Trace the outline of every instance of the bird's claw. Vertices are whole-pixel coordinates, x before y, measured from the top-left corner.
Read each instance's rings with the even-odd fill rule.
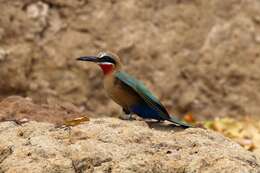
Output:
[[[124,114],[120,116],[120,119],[125,120],[134,120],[134,117],[133,119],[132,114]]]

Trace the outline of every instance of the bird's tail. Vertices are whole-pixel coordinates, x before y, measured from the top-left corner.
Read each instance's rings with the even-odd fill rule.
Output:
[[[191,125],[190,125],[180,120],[174,116],[170,116],[170,118],[171,119],[167,120],[183,128],[189,128],[193,126]]]

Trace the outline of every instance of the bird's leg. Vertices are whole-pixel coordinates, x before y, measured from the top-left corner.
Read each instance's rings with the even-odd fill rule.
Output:
[[[132,116],[133,114],[128,110],[124,108],[123,109],[123,114],[120,118],[124,120],[132,120],[133,119]]]
[[[132,113],[128,113],[130,114],[125,114],[126,116],[127,121],[128,120],[132,120],[133,118],[132,117]]]

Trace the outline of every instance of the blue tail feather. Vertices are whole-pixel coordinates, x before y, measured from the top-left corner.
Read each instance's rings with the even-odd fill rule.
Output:
[[[136,114],[141,117],[145,119],[150,119],[163,120],[167,120],[174,123],[175,124],[181,126],[185,128],[192,127],[192,126],[185,123],[180,120],[174,116],[167,115],[170,117],[167,119],[165,119],[160,116],[161,112],[158,111],[158,110],[151,107],[146,104],[137,104],[133,106],[132,106],[130,110],[131,112]]]

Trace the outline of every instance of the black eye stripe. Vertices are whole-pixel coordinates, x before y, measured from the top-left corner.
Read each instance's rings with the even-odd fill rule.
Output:
[[[99,59],[103,62],[109,62],[115,64],[116,64],[115,60],[108,56],[104,56]]]

